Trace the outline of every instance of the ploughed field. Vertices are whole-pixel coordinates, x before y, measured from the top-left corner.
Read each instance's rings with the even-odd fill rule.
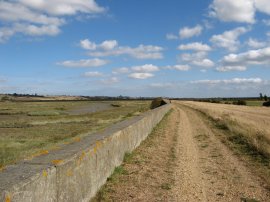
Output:
[[[7,165],[23,159],[30,159],[36,156],[45,154],[52,150],[58,149],[62,145],[71,143],[75,141],[80,141],[81,138],[85,136],[102,130],[115,123],[131,117],[139,115],[149,109],[150,103],[149,101],[104,101],[100,102],[90,101],[56,101],[52,102],[0,102],[0,169]]]

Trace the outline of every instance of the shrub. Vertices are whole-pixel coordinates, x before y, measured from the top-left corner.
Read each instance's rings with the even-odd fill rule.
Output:
[[[270,107],[270,101],[266,101],[268,102],[264,102],[263,105],[263,106]]]
[[[236,105],[247,105],[245,100],[236,100],[238,101],[234,101],[233,104]]]

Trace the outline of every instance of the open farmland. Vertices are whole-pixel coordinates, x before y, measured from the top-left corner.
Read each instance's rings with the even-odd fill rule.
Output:
[[[116,168],[114,173],[100,191],[93,201],[215,201],[253,201],[268,202],[270,197],[270,158],[269,153],[270,109],[262,107],[241,106],[185,101],[173,101],[173,109],[145,141],[132,153],[126,155],[123,165]]]
[[[57,149],[62,144],[68,144],[74,141],[80,141],[81,138],[92,133],[98,132],[115,123],[133,116],[139,115],[149,109],[149,101],[105,101],[101,102],[87,101],[55,101],[53,102],[0,102],[0,167],[10,164],[22,159],[31,159],[32,157],[48,153],[51,150]]]

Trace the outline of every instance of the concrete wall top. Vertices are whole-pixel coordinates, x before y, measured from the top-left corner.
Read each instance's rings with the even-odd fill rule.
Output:
[[[101,132],[90,134],[78,141],[67,145],[59,145],[59,150],[50,151],[48,154],[33,158],[32,160],[27,160],[19,162],[17,164],[8,166],[2,171],[0,171],[0,201],[12,201],[8,198],[14,198],[16,193],[21,199],[25,197],[25,201],[31,197],[31,201],[58,201],[59,195],[57,191],[57,167],[67,164],[75,159],[80,159],[84,152],[85,151],[95,150],[100,141],[110,138],[114,134],[139,122],[148,117],[154,117],[162,111],[161,117],[172,107],[168,104],[163,106],[146,112],[141,115],[125,120],[110,127]],[[50,196],[51,197],[40,200],[38,199],[41,194]],[[35,190],[32,192],[27,192],[28,189]],[[36,196],[27,196],[33,194]],[[32,186],[31,189],[27,186]],[[35,184],[36,181],[39,184]],[[13,196],[10,196],[11,192]],[[17,199],[14,201],[20,201]]]

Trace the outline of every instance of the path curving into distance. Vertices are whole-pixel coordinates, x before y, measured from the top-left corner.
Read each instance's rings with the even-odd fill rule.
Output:
[[[185,201],[192,202],[203,201],[207,202],[209,201],[213,202],[220,201],[224,202],[231,201],[251,201],[270,202],[270,192],[265,181],[241,158],[232,151],[222,140],[222,134],[226,132],[215,128],[207,118],[197,110],[195,102],[190,102],[173,101],[173,111],[162,120],[160,124],[148,138],[133,152],[132,157],[128,161],[123,163],[122,168],[125,174],[119,174],[106,184],[104,188],[98,194],[94,201],[170,201],[181,202]],[[221,105],[206,105],[210,109],[227,108],[227,106]],[[240,110],[250,108],[237,108]]]

